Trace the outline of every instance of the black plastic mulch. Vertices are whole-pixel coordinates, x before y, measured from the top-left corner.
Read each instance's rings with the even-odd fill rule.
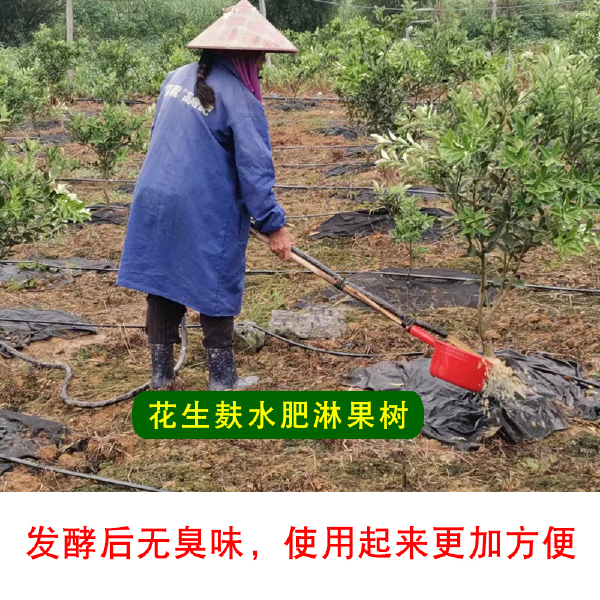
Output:
[[[115,188],[118,191],[127,194],[133,194],[135,189],[136,184],[133,182],[131,183],[127,183],[121,184]]]
[[[438,308],[457,307],[477,308],[479,293],[479,281],[476,275],[452,269],[414,269],[411,274],[426,276],[428,278],[407,278],[407,269],[381,269],[386,273],[374,272],[363,272],[350,275],[345,281],[356,285],[383,299],[405,313],[418,313]],[[349,305],[364,307],[361,303],[347,296],[335,287],[331,286],[317,293],[322,297],[334,303],[346,298]],[[315,302],[314,296],[310,296],[300,301],[296,306],[303,307]],[[468,282],[447,280],[442,277],[470,278],[474,281]],[[495,292],[490,290],[493,298]]]
[[[68,133],[62,132],[53,134],[37,135],[36,134],[27,136],[30,140],[35,140],[39,142],[43,145],[60,145],[68,143],[72,141],[71,137]],[[25,137],[6,137],[5,140],[8,143],[21,143],[25,141]]]
[[[410,362],[385,362],[352,370],[345,379],[345,384],[352,387],[377,391],[392,391],[405,390],[417,392],[423,402],[425,413],[424,435],[444,443],[454,445],[463,450],[477,449],[483,437],[496,434],[514,443],[529,440],[544,438],[556,431],[568,429],[568,416],[575,416],[589,420],[600,419],[600,389],[595,388],[593,382],[587,384],[543,371],[558,371],[570,377],[586,378],[579,363],[557,359],[545,353],[536,353],[526,356],[512,350],[504,350],[497,353],[530,389],[524,398],[516,398],[508,403],[489,397],[489,407],[485,407],[482,395],[473,393],[431,376],[429,370],[431,358],[420,358]]]
[[[86,207],[89,211],[91,215],[91,221],[86,222],[87,224],[96,225],[106,224],[119,225],[126,224],[129,216],[130,203],[111,203],[108,209],[104,203],[91,205]],[[77,225],[78,228],[86,224],[81,225]]]
[[[336,176],[340,176],[346,174],[355,174],[372,170],[375,166],[375,163],[371,162],[363,162],[359,163],[344,163],[327,170],[323,174],[325,178],[328,178]]]
[[[59,445],[69,429],[59,423],[33,416],[6,410],[0,410],[0,454],[14,458],[37,458],[39,449],[46,445],[54,444]],[[0,461],[0,475],[12,468],[13,464]]]
[[[38,131],[42,131],[55,128],[63,125],[63,121],[53,120],[51,121],[42,121],[37,123],[35,129]],[[20,131],[29,132],[34,126],[30,123],[23,123],[14,127],[14,131]]]
[[[375,149],[375,145],[365,145],[364,147],[358,146],[352,147],[347,149],[346,154],[347,157],[363,156],[367,154],[372,154]]]
[[[97,334],[99,332],[91,325],[80,325],[86,320],[66,312],[53,310],[15,309],[0,310],[0,338],[15,348],[22,348],[32,342],[44,340],[52,337],[71,338],[83,335]]]
[[[272,108],[283,111],[292,111],[305,110],[313,108],[318,105],[318,101],[309,101],[297,99],[293,100],[288,100],[277,102],[272,105]]]
[[[317,129],[316,131],[326,136],[340,136],[345,139],[353,141],[359,139],[360,132],[354,129],[341,125],[333,125],[323,128]]]
[[[385,208],[381,208],[375,211],[362,210],[340,213],[332,217],[319,226],[311,236],[315,239],[352,237],[357,236],[365,237],[377,233],[386,232],[394,228],[395,223]],[[437,208],[424,207],[420,209],[422,213],[436,218],[432,227],[424,232],[421,240],[428,241],[439,240],[444,232],[441,219],[453,216],[450,212]]]

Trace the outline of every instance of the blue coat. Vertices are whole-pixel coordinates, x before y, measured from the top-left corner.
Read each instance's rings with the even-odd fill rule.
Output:
[[[240,313],[244,286],[245,258],[251,215],[261,231],[269,234],[285,225],[285,213],[274,197],[275,176],[267,120],[263,107],[241,80],[232,64],[219,56],[206,80],[216,93],[216,105],[211,111],[206,110],[194,96],[197,63],[185,66],[169,74],[161,89],[149,149],[135,189],[117,284],[132,289],[165,297],[210,316],[234,316]]]

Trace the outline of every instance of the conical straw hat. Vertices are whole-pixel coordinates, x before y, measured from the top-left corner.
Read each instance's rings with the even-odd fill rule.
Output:
[[[255,51],[283,53],[297,53],[298,49],[250,4],[249,0],[242,0],[186,46],[192,49]]]

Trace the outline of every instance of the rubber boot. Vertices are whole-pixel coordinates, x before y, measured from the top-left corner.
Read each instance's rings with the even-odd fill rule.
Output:
[[[240,390],[254,385],[259,382],[258,377],[253,376],[244,378],[239,378],[237,372],[234,350],[231,346],[230,348],[210,348],[206,349],[209,373],[209,378],[208,391]]]
[[[174,369],[174,351],[173,344],[150,344],[152,361],[152,379],[151,386],[152,390],[158,390],[167,388],[171,386],[175,378]]]

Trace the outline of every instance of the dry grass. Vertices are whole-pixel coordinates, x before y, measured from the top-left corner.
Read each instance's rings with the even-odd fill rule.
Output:
[[[70,445],[47,459],[99,474],[177,490],[230,491],[436,491],[599,490],[600,425],[574,421],[571,429],[541,441],[512,446],[497,440],[487,440],[478,452],[464,453],[420,437],[413,441],[246,441],[143,441],[132,430],[129,403],[96,411],[68,408],[58,400],[59,373],[32,370],[24,364],[0,359],[0,408],[13,409],[57,420],[71,427]],[[543,350],[580,361],[590,373],[600,372],[600,316],[598,297],[515,290],[494,325],[497,347],[511,347],[521,351]],[[130,330],[105,330],[101,338],[33,344],[27,351],[35,356],[69,361],[76,371],[71,393],[84,400],[97,400],[131,389],[149,377],[149,354],[142,333]],[[57,288],[39,286],[12,292],[0,288],[0,307],[63,309],[96,323],[143,323],[145,302],[141,294],[114,287],[115,275],[90,273]],[[257,356],[239,358],[241,373],[259,375],[263,390],[341,390],[340,378],[352,368],[374,362],[309,353],[272,339]],[[407,266],[407,255],[386,235],[358,239],[314,241],[307,236],[323,219],[291,220],[296,244],[335,269],[374,269]],[[126,228],[107,225],[72,229],[57,238],[17,250],[15,257],[23,258],[35,252],[47,257],[119,258]],[[266,324],[272,309],[292,306],[297,300],[324,287],[313,275],[249,276],[242,316]],[[321,342],[322,347],[359,352],[401,352],[423,349],[418,343],[375,314],[348,310],[348,331],[343,340]],[[313,130],[345,119],[343,109],[336,104],[324,104],[316,109],[291,113],[268,109],[273,145],[348,144],[343,138],[326,137]],[[525,281],[600,288],[600,250],[590,249],[586,255],[561,262],[558,256],[546,249],[533,253],[524,264]],[[345,162],[343,150],[275,151],[279,183],[370,185],[375,172],[323,180],[322,169],[291,169],[278,166],[285,163]],[[104,486],[18,468],[0,478],[0,490],[101,490]],[[285,192],[278,197],[290,215],[307,214],[353,209],[356,203],[325,191]],[[428,245],[417,266],[457,268],[476,273],[477,267],[456,238]],[[476,345],[474,310],[450,307],[421,315]],[[190,333],[190,354],[181,378],[188,389],[202,389],[207,384],[200,334],[195,330]],[[248,268],[286,268],[260,244],[252,240],[248,254]],[[102,200],[99,188],[77,184],[76,191],[89,203]],[[136,156],[122,165],[119,178],[133,178],[142,157]],[[70,156],[87,157],[76,144],[66,146]],[[98,105],[77,106],[77,110],[96,110]]]

